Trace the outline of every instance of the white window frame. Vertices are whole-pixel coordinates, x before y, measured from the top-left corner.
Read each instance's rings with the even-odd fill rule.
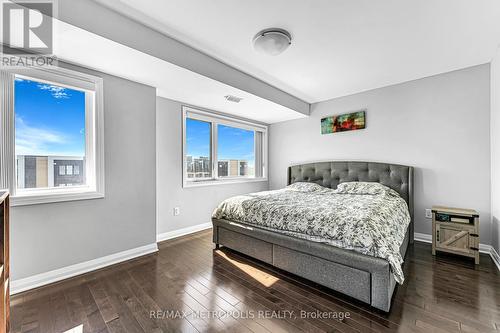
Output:
[[[13,152],[6,154],[0,151],[0,155],[11,159],[10,163],[13,167],[9,189],[11,194],[11,205],[16,206],[91,199],[104,198],[105,192],[104,171],[104,123],[103,82],[102,78],[58,67],[42,68],[28,68],[9,70],[13,77],[13,81],[17,77],[24,78],[86,92],[85,97],[85,165],[86,185],[56,188],[17,189],[15,167],[16,162],[15,145],[15,125],[13,120],[8,124],[4,124],[12,134],[7,138],[8,142],[6,151]],[[11,119],[15,117],[14,105],[11,110],[4,110],[11,113]]]
[[[200,110],[189,106],[182,106],[182,154],[183,188],[202,186],[254,182],[268,181],[268,169],[267,165],[268,157],[268,126],[244,120],[242,120],[217,113]],[[231,176],[218,177],[218,169],[217,148],[218,140],[217,125],[223,125],[262,133],[262,177],[248,176]],[[186,122],[188,118],[201,121],[207,122],[211,124],[211,151],[212,177],[193,180],[187,179],[187,165]],[[257,153],[257,143],[254,141],[254,149],[256,155]],[[257,165],[255,165],[255,172],[257,172]],[[255,141],[258,135],[254,135]],[[239,172],[239,160],[238,162],[238,174]],[[255,156],[256,161],[258,156]]]

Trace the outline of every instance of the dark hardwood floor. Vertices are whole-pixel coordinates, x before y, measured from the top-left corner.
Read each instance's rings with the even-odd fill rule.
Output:
[[[390,313],[383,313],[336,293],[291,276],[260,265],[250,259],[227,250],[213,250],[210,231],[159,244],[159,253],[141,258],[15,296],[11,300],[11,332],[69,333],[94,332],[325,332],[500,332],[500,274],[489,256],[481,254],[481,264],[476,268],[470,260],[444,255],[432,258],[430,244],[417,243],[409,249],[404,266],[406,282],[397,288]]]

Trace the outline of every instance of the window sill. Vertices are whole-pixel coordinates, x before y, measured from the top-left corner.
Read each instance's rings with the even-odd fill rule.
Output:
[[[28,194],[18,195],[11,197],[11,206],[20,206],[42,204],[62,202],[95,199],[104,198],[104,194],[96,191],[81,191],[77,192],[61,193],[62,192],[54,193],[44,193]]]
[[[266,182],[269,180],[266,178],[248,178],[244,179],[226,179],[212,180],[200,181],[184,182],[183,187],[184,188],[200,187],[209,186],[214,186],[232,184],[252,183],[259,182]]]

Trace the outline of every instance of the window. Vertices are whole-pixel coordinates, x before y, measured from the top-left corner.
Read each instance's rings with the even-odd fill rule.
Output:
[[[199,185],[218,184],[226,182],[232,182],[266,180],[265,160],[266,160],[267,126],[251,123],[186,107],[183,110],[183,125],[184,141],[183,145],[184,163],[184,187]]]
[[[10,148],[0,152],[0,157],[14,161],[15,169],[10,173],[13,177],[2,177],[0,187],[8,185],[13,195],[13,204],[29,204],[103,197],[104,191],[102,101],[102,79],[62,69],[30,69],[19,69],[14,73],[1,73],[2,85],[10,85],[12,89],[5,88],[0,92],[3,98],[6,94],[13,102],[11,107],[4,107],[1,111],[2,119],[11,119],[3,122],[0,129],[13,134],[4,136]]]
[[[217,138],[218,142],[217,147],[218,149],[217,154],[218,162],[222,162],[226,165],[217,176],[221,177],[237,177],[242,176],[247,177],[251,177],[255,176],[255,131],[246,129],[219,124],[217,132],[218,134]]]
[[[212,124],[209,122],[188,118],[186,120],[186,137],[187,139],[186,144],[187,158],[186,162],[187,172],[187,177],[189,180],[193,180],[212,179],[211,139],[211,130]]]

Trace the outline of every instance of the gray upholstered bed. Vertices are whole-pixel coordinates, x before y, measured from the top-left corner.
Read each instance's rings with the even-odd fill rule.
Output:
[[[396,282],[388,261],[383,259],[322,243],[294,237],[237,221],[213,218],[213,241],[217,246],[221,245],[245,254],[281,269],[320,284],[369,304],[374,307],[387,312],[390,308],[392,295],[395,288]],[[409,243],[413,243],[413,167],[385,163],[332,161],[296,165],[288,168],[288,185],[298,182],[313,182],[328,188],[336,188],[338,184],[348,182],[378,182],[396,191],[407,203],[411,220],[399,250],[403,258]]]

